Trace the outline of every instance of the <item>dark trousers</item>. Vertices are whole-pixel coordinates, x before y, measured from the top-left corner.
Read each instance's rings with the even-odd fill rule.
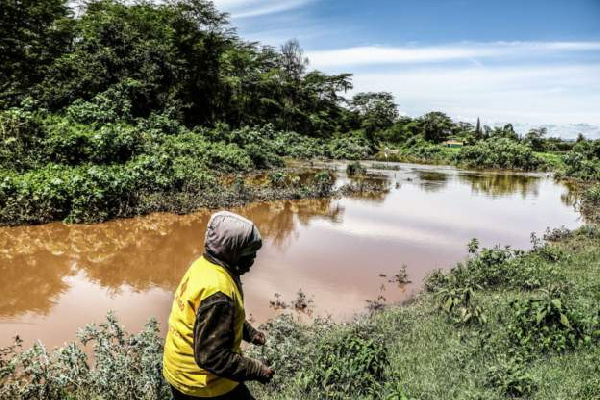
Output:
[[[172,394],[174,400],[197,400],[201,399],[224,400],[255,400],[247,387],[244,383],[240,383],[236,388],[229,392],[225,394],[220,396],[207,398],[203,397],[198,397],[187,395],[182,393],[172,386],[171,387]]]

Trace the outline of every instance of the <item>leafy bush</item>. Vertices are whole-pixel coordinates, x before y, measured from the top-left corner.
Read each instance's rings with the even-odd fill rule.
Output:
[[[438,299],[438,307],[444,311],[451,319],[454,323],[461,324],[483,324],[487,322],[487,318],[484,313],[482,308],[475,300],[475,291],[478,287],[465,287],[463,288],[449,288],[441,289],[436,292],[436,296]]]
[[[600,139],[593,141],[582,141],[576,144],[572,151],[568,152],[564,158],[565,170],[562,175],[586,181],[600,180]]]
[[[371,153],[370,143],[363,137],[356,135],[351,135],[353,136],[335,137],[327,143],[327,154],[330,158],[337,159],[358,160],[367,158]]]
[[[359,162],[353,162],[349,164],[348,163],[346,170],[347,175],[350,176],[358,175],[362,175],[366,174],[366,168]]]
[[[494,138],[487,140],[478,142],[474,145],[470,146],[465,146],[457,153],[456,158],[457,162],[468,167],[477,168],[510,169],[514,169],[526,171],[544,170],[546,166],[543,160],[529,147],[507,138]]]
[[[45,160],[45,155],[40,150],[43,145],[45,134],[40,117],[32,112],[22,109],[14,108],[0,112],[0,168],[21,171],[39,167]]]
[[[586,189],[582,195],[581,199],[579,203],[579,207],[583,215],[591,221],[591,222],[600,223],[600,185],[596,185]]]
[[[134,335],[127,334],[119,324],[115,316],[109,312],[106,322],[99,325],[89,325],[80,331],[77,336],[81,344],[72,343],[50,352],[40,343],[35,343],[31,349],[19,352],[20,344],[0,351],[0,399],[35,399],[94,398],[131,399],[169,399],[169,389],[162,376],[162,339],[159,334],[158,325],[155,320],[150,320],[143,331]],[[94,356],[90,359],[84,350],[86,346],[92,348]]]
[[[498,364],[488,368],[487,375],[487,380],[486,384],[491,387],[500,389],[503,395],[510,397],[529,397],[536,391],[537,385],[529,373],[526,372],[525,366],[525,362],[522,357],[515,356],[507,359],[503,357]]]
[[[473,248],[474,256],[468,259],[465,264],[459,263],[447,273],[436,269],[425,278],[425,290],[435,292],[441,289],[463,288],[471,286],[479,286],[485,288],[520,288],[529,290],[542,287],[554,282],[560,281],[563,277],[551,263],[561,257],[561,252],[552,247],[545,245],[529,253],[525,253],[521,251],[508,248],[498,248],[477,250]]]
[[[553,351],[562,352],[590,343],[600,332],[597,331],[599,322],[598,317],[575,310],[560,288],[556,287],[541,290],[543,297],[537,298],[515,300],[510,303],[513,311],[514,320],[509,323],[507,327],[511,339],[515,345],[528,350],[547,352]]]
[[[309,368],[305,368],[299,378],[306,391],[318,393],[322,397],[333,399],[343,399],[368,394],[378,390],[385,377],[384,372],[388,362],[387,348],[384,344],[383,339],[366,326],[359,325],[321,341],[315,350],[315,355],[312,361],[307,360],[310,364]]]

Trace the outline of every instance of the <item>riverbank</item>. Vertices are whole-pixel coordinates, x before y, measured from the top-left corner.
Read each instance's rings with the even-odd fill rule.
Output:
[[[543,241],[534,238],[532,251],[519,251],[502,248],[479,249],[475,240],[469,244],[470,259],[447,272],[432,273],[426,281],[426,290],[413,303],[403,306],[376,307],[379,311],[364,315],[349,323],[335,323],[321,318],[310,325],[301,325],[292,315],[284,315],[266,324],[269,339],[266,347],[249,349],[248,353],[271,364],[278,374],[269,386],[251,385],[258,399],[321,398],[405,398],[426,399],[475,398],[500,399],[519,396],[536,399],[559,398],[595,399],[600,395],[600,308],[600,232],[597,226],[585,226],[574,231],[560,229],[549,231]],[[38,345],[18,356],[5,349],[0,352],[0,398],[32,397],[55,398],[169,398],[160,374],[161,344],[156,323],[151,323],[145,331],[133,336],[126,335],[111,315],[107,324],[89,327],[79,333],[80,340],[95,351],[93,364],[76,344],[51,352]]]

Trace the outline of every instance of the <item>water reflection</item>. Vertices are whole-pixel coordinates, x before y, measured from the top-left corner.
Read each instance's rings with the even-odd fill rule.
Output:
[[[418,170],[415,171],[419,181],[420,188],[427,192],[438,192],[443,190],[447,186],[450,175],[447,173],[433,171],[427,170]]]
[[[0,271],[2,278],[0,282],[0,316],[11,317],[27,312],[47,314],[58,298],[69,287],[64,278],[83,272],[89,280],[108,289],[112,295],[118,295],[125,285],[140,293],[155,287],[173,290],[190,263],[201,254],[205,228],[211,213],[207,211],[182,217],[166,214],[156,214],[140,218],[114,221],[96,225],[72,225],[54,224],[8,228],[0,230]],[[311,199],[296,201],[278,201],[252,204],[236,211],[248,217],[256,223],[265,239],[275,248],[287,246],[298,228],[319,217],[336,223],[341,221],[343,210],[336,201],[328,199]]]
[[[461,181],[470,184],[471,188],[474,193],[481,193],[493,197],[498,197],[509,196],[515,194],[519,194],[523,199],[530,195],[536,197],[538,194],[541,176],[537,175],[496,173],[459,173],[457,178]]]

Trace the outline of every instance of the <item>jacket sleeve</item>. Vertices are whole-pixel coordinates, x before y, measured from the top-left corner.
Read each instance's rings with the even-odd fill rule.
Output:
[[[262,371],[262,365],[259,361],[248,358],[232,351],[235,336],[234,327],[234,310],[233,301],[222,292],[219,292],[202,301],[197,312],[194,328],[194,355],[196,362],[199,366],[215,375],[238,381],[253,380],[260,380],[265,377]]]
[[[243,340],[247,342],[252,343],[258,331],[247,321],[244,322],[243,331]]]

